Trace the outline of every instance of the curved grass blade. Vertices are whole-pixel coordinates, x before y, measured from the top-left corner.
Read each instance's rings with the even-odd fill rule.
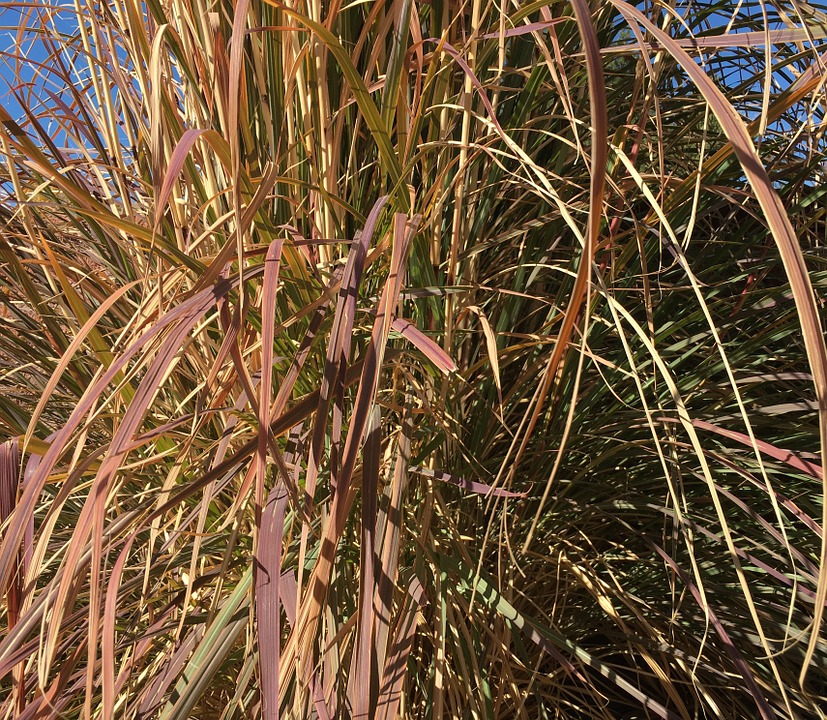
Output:
[[[782,203],[757,153],[742,121],[726,98],[708,76],[676,42],[652,23],[636,8],[620,0],[610,0],[630,22],[637,22],[657,39],[681,65],[709,103],[731,144],[766,218],[777,246],[792,289],[804,341],[813,376],[819,411],[821,458],[827,457],[827,349],[812,285],[798,240]],[[819,640],[827,595],[827,537],[822,539],[819,582],[808,649],[802,664],[799,682],[803,686]],[[827,469],[822,467],[823,496],[827,498]],[[827,527],[827,501],[823,505],[822,526]]]

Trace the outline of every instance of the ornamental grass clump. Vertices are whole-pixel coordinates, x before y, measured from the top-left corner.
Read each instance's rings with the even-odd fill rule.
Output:
[[[6,718],[681,718],[823,718],[827,705],[825,451],[827,444],[827,356],[822,327],[827,280],[824,130],[827,11],[816,2],[533,2],[193,0],[5,2],[0,156],[0,716]]]

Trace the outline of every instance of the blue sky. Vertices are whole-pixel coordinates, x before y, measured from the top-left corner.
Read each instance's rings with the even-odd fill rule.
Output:
[[[21,19],[21,10],[0,6],[0,102],[16,120],[24,119],[23,109],[11,86],[22,80],[24,84],[31,84],[35,89],[35,93],[26,88],[18,88],[19,97],[37,114],[40,93],[38,89],[46,87],[59,95],[64,88],[52,81],[44,74],[38,75],[32,63],[42,62],[48,58],[48,50],[35,32],[24,32],[21,43],[17,45],[18,25]],[[29,6],[23,10],[29,14],[29,25],[38,21],[35,9],[51,9],[55,27],[64,32],[72,32],[76,27],[73,20],[73,4],[68,0],[27,0],[20,4]],[[708,15],[699,22],[710,2],[679,1],[678,6],[687,17],[687,8],[692,8],[689,15],[694,21],[693,32],[701,32],[725,27],[732,16],[728,13],[718,13]],[[712,67],[718,67],[717,80],[727,77],[726,82],[737,82],[738,51],[720,51]],[[742,3],[731,2],[729,7],[734,9],[738,6],[741,18],[761,13],[758,0],[746,0]],[[827,0],[813,0],[809,5],[827,13]],[[776,72],[775,79],[783,85],[793,77]],[[638,4],[643,10],[652,3],[648,0],[644,0]],[[59,13],[59,7],[69,8],[69,12]],[[741,108],[741,112],[751,113],[749,109]],[[25,60],[14,67],[18,59]],[[18,72],[20,79],[14,80]]]
[[[0,47],[2,51],[0,58],[0,95],[3,104],[15,118],[21,115],[19,105],[13,96],[10,84],[14,82],[16,55],[29,61],[42,62],[48,57],[48,52],[42,41],[36,38],[34,33],[24,33],[22,43],[17,46],[18,32],[18,26],[22,16],[21,11],[15,8],[0,7]],[[28,66],[25,62],[21,62],[19,66],[23,80],[27,82],[38,81],[32,67]]]

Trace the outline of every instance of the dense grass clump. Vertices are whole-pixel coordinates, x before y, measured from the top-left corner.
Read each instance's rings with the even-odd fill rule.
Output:
[[[0,463],[0,716],[7,718],[681,718],[823,718],[827,704],[827,647],[822,630],[827,589],[823,455],[827,442],[827,353],[821,327],[827,283],[824,129],[827,15],[817,2],[514,2],[255,0],[9,1],[0,16],[17,45],[1,55],[6,99],[0,113]]]

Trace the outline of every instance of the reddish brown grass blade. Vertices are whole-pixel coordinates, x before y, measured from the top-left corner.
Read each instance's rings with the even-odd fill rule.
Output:
[[[203,635],[205,629],[202,624],[194,628],[181,643],[167,663],[157,673],[154,680],[144,692],[138,710],[138,717],[151,717],[157,714],[163,704],[165,695],[170,686],[176,679]]]
[[[167,502],[157,508],[144,521],[148,523],[154,519],[162,516],[217,479],[224,477],[228,478],[233,474],[239,472],[241,467],[254,455],[257,444],[257,438],[253,438],[243,445],[229,458],[212,468],[199,478],[195,478],[171,497]],[[318,390],[311,393],[294,405],[282,415],[271,423],[271,431],[274,437],[278,437],[311,415],[318,402],[319,393]],[[349,386],[359,381],[365,360],[360,360],[347,370],[346,385]],[[397,354],[397,351],[389,350],[388,354]]]
[[[194,326],[208,309],[215,303],[215,298],[206,297],[187,314],[183,316],[167,338],[144,376],[113,437],[109,450],[94,480],[90,494],[84,505],[79,521],[67,554],[67,568],[77,567],[89,533],[92,537],[89,618],[88,677],[90,684],[87,688],[87,702],[91,695],[97,649],[101,595],[105,584],[102,574],[103,544],[108,488],[122,462],[143,419],[175,356]],[[76,581],[75,573],[67,573],[60,582],[55,616],[59,619],[69,604],[73,586]],[[47,648],[56,646],[58,629],[50,628]]]
[[[672,40],[677,46],[687,49],[754,48],[764,46],[768,43],[775,45],[800,43],[824,39],[827,35],[827,30],[817,26],[795,28],[769,29],[764,31],[733,32]],[[623,45],[609,47],[602,50],[605,55],[620,52],[638,51],[642,45],[636,42]],[[643,43],[643,47],[652,52],[658,52],[668,49],[656,42]]]
[[[18,439],[14,438],[0,444],[0,526],[10,517],[17,503],[20,468]],[[10,590],[12,585],[16,584],[16,580],[4,584],[4,589]],[[9,618],[10,626],[13,626],[11,612]]]
[[[376,720],[391,720],[396,717],[401,697],[403,680],[406,674],[407,660],[413,645],[414,634],[416,627],[416,615],[423,603],[424,589],[418,579],[414,577],[409,587],[405,605],[395,632],[395,639],[385,664]]]
[[[284,483],[279,480],[271,492],[262,516],[255,576],[255,583],[261,691],[262,699],[262,716],[266,720],[279,718],[279,695],[280,629],[280,592],[282,540],[288,496]]]
[[[426,356],[440,371],[447,374],[456,371],[457,367],[453,360],[446,351],[409,321],[403,318],[395,318],[392,323],[391,328],[399,333]]]
[[[755,444],[760,451],[773,458],[782,462],[795,469],[820,479],[823,471],[821,465],[802,458],[792,451],[777,447],[764,441],[756,440]],[[753,447],[752,441],[746,434],[719,427],[711,423],[701,420],[693,419],[692,424],[696,427],[736,441],[749,448]]]
[[[807,28],[794,28],[772,29],[761,31],[729,33],[676,40],[677,44],[684,48],[708,48],[731,47],[753,48],[766,45],[768,41],[773,44],[812,42],[827,37],[827,32],[824,28],[817,26],[812,26]]]
[[[20,472],[20,460],[18,440],[16,438],[0,444],[0,527],[4,524],[14,510],[17,501]],[[7,614],[7,632],[11,631],[17,624],[23,601],[23,573],[22,558],[19,551],[20,541],[18,537],[17,542],[18,551],[15,557],[15,569],[4,586],[0,584],[0,590],[5,590]],[[16,699],[15,706],[18,713],[22,712],[25,705],[25,688],[23,680],[23,665],[13,675],[13,692]]]
[[[44,409],[62,376],[71,362],[74,356],[88,336],[96,327],[99,321],[124,294],[135,287],[141,281],[134,281],[121,287],[103,302],[95,311],[75,336],[59,360],[49,380],[39,398],[37,406],[33,412],[25,438],[23,448],[24,452]]]
[[[116,697],[115,686],[115,645],[116,615],[120,582],[123,571],[136,535],[132,534],[128,539],[120,553],[112,569],[107,585],[101,641],[101,676],[103,711],[102,718],[113,718]]]
[[[587,0],[571,0],[583,43],[587,69],[591,110],[592,138],[590,180],[590,197],[588,227],[585,236],[585,245],[567,310],[553,350],[544,372],[542,387],[512,467],[514,473],[539,418],[546,398],[568,347],[585,295],[599,236],[599,230],[603,212],[603,202],[608,154],[608,123],[605,82],[599,42],[591,18],[591,12]],[[524,550],[528,548],[540,518],[542,509],[540,505],[523,546]]]
[[[375,560],[376,522],[381,446],[381,413],[376,406],[371,413],[363,455],[362,490],[362,510],[360,582],[359,593],[359,614],[355,658],[351,666],[350,689],[353,718],[365,719],[374,717],[376,708],[378,688],[378,673],[373,644],[374,628]]]
[[[330,403],[335,389],[339,396],[343,392],[341,374],[346,375],[352,338],[358,292],[367,257],[367,253],[381,214],[389,198],[384,196],[379,198],[372,208],[361,234],[356,237],[350,248],[342,280],[325,361],[325,370],[320,383],[314,426],[308,457],[305,484],[305,501],[308,506],[312,504],[316,488],[319,466],[325,441]],[[298,585],[301,592],[303,578],[304,558],[309,529],[303,526],[299,558]],[[338,445],[340,435],[335,432],[331,442]],[[331,458],[331,468],[336,466]]]
[[[284,601],[284,593],[281,589],[281,568],[285,513],[287,508],[288,494],[283,481],[280,477],[271,491],[262,515],[258,544],[254,580],[255,584],[262,713],[263,718],[279,718],[279,674],[281,627],[280,623],[281,605]],[[291,432],[289,444],[297,445],[301,426],[297,426]],[[295,470],[299,469],[296,453],[290,452],[285,461],[296,463]],[[292,601],[292,613],[285,608],[289,623],[291,615],[295,618],[295,595]]]
[[[202,291],[171,310],[119,356],[100,380],[91,387],[74,409],[67,422],[55,435],[53,441],[21,494],[17,507],[10,521],[9,537],[21,537],[34,510],[35,503],[54,466],[67,449],[67,444],[87,413],[114,378],[138,352],[170,325],[178,321],[193,326],[204,313],[215,303],[216,299],[227,292],[237,284],[237,277]],[[0,552],[0,584],[6,581],[12,571],[12,556],[17,550],[4,540]],[[257,276],[262,270],[255,269],[246,273],[247,278]],[[171,349],[167,342],[167,353]],[[95,320],[96,314],[89,321]]]

